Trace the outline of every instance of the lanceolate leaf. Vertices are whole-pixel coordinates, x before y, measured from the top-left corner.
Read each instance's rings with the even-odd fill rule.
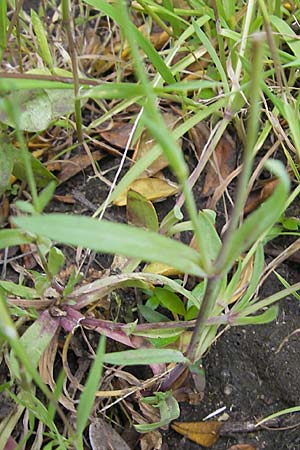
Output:
[[[205,276],[204,272],[199,266],[199,257],[197,252],[191,248],[181,243],[152,232],[133,227],[123,224],[112,223],[104,220],[100,221],[87,217],[69,216],[61,214],[49,214],[51,215],[24,217],[14,218],[14,222],[19,226],[29,231],[49,238],[53,240],[67,244],[86,247],[96,251],[123,255],[151,262],[154,261],[166,263],[178,268],[182,271],[188,273],[198,276]]]
[[[103,361],[106,363],[120,365],[144,365],[166,363],[174,362],[181,363],[187,363],[188,359],[184,357],[182,353],[178,350],[162,349],[154,349],[148,348],[146,349],[130,350],[126,351],[110,353],[104,355]]]
[[[234,322],[233,325],[241,325],[264,324],[269,323],[274,320],[275,320],[278,314],[278,305],[274,305],[267,310],[263,313],[259,315],[255,316],[250,316],[237,318]]]
[[[0,231],[0,249],[2,249],[7,247],[30,243],[33,241],[33,238],[25,235],[25,233],[20,230],[16,229],[5,229]]]

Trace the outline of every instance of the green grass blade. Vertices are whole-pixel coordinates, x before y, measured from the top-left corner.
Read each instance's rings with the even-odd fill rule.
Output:
[[[100,221],[87,217],[69,216],[62,214],[50,214],[50,215],[14,218],[14,223],[23,228],[34,233],[45,236],[53,240],[67,244],[86,247],[96,251],[107,253],[118,254],[140,259],[144,261],[153,262],[161,262],[167,264],[191,274],[199,276],[206,275],[199,265],[199,256],[197,252],[188,246],[152,232],[129,226],[124,224],[112,223],[104,220]]]
[[[226,74],[217,53],[208,38],[196,22],[193,22],[194,28],[196,33],[198,37],[205,47],[207,51],[211,57],[219,73],[224,86],[224,89],[225,93],[229,93],[229,88]]]
[[[272,24],[282,36],[282,37],[287,44],[293,52],[296,57],[299,57],[300,51],[300,42],[297,35],[296,34],[288,24],[287,22],[280,18],[275,16],[270,16],[270,20]]]
[[[259,421],[256,425],[257,427],[268,421],[276,418],[286,414],[295,413],[299,413],[300,411],[300,406],[294,406],[296,407],[292,407],[285,409],[281,410]]]
[[[235,320],[233,321],[232,325],[239,325],[243,326],[248,325],[253,325],[266,324],[271,322],[275,320],[278,314],[278,305],[274,305],[261,314],[260,315],[239,317]]]
[[[81,438],[83,432],[87,424],[94,402],[95,394],[99,387],[101,376],[102,376],[103,360],[105,352],[105,337],[101,336],[95,358],[92,365],[83,391],[81,395],[77,411],[77,437]]]
[[[56,81],[35,79],[33,74],[32,79],[26,78],[22,78],[22,75],[20,73],[20,78],[0,77],[0,90],[7,91],[23,90],[36,89],[65,89],[72,90],[74,89],[74,85],[68,81],[64,82],[60,81]],[[89,85],[83,85],[82,88],[89,88]]]
[[[37,13],[32,9],[31,10],[31,16],[32,24],[37,40],[40,51],[40,54],[45,64],[52,70],[54,66],[52,57],[48,43],[48,39],[43,25]]]
[[[105,99],[121,99],[125,98],[127,99],[132,98],[136,98],[141,97],[146,95],[145,90],[143,86],[136,83],[106,83],[93,88],[83,94],[80,98],[88,98],[86,97]]]

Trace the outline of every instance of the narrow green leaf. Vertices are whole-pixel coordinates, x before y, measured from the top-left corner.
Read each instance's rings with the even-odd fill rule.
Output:
[[[154,288],[154,295],[158,298],[161,305],[168,309],[170,311],[176,314],[183,315],[186,313],[185,308],[183,303],[181,299],[173,292],[167,289],[159,287]]]
[[[83,391],[80,397],[77,413],[77,435],[79,438],[82,434],[87,424],[94,402],[95,398],[95,394],[99,387],[101,380],[103,365],[103,359],[105,352],[105,337],[101,336],[97,350],[95,358],[92,365]]]
[[[235,320],[234,319],[233,325],[251,325],[266,324],[271,322],[275,320],[278,314],[278,309],[279,309],[278,305],[271,306],[268,310],[263,313],[259,315],[254,316],[240,317]]]
[[[62,214],[50,214],[50,215],[26,217],[17,217],[13,218],[14,223],[27,230],[63,243],[68,244],[86,247],[100,252],[124,255],[150,262],[160,262],[171,265],[181,271],[199,276],[205,276],[204,272],[199,266],[199,258],[197,252],[191,248],[181,243],[152,232],[129,226],[124,224],[112,223],[104,220],[100,221],[87,217],[69,216]]]
[[[90,98],[111,99],[136,98],[145,96],[145,91],[142,85],[140,85],[137,83],[105,83],[91,89],[88,91],[82,94],[81,98]]]
[[[149,341],[152,345],[153,347],[158,348],[163,348],[169,346],[177,341],[181,333],[177,333],[179,334],[169,337],[162,337],[152,338],[148,337]]]
[[[163,328],[159,329],[155,328],[157,329],[143,330],[133,331],[131,334],[133,335],[146,337],[149,338],[161,338],[161,339],[173,337],[177,337],[181,334],[182,334],[183,330],[179,328],[175,329],[176,328]]]
[[[33,204],[28,201],[18,200],[15,203],[16,207],[22,212],[31,214],[35,214],[36,212],[34,207]]]
[[[188,359],[184,357],[182,353],[177,350],[163,349],[154,349],[148,348],[147,350],[143,349],[125,351],[105,354],[103,360],[106,363],[110,364],[131,366],[134,365],[144,365],[166,363],[188,363]]]
[[[39,207],[39,211],[37,212],[42,212],[48,204],[52,198],[56,188],[56,183],[55,181],[51,181],[42,191],[39,195],[38,201]]]
[[[61,250],[53,246],[50,250],[48,258],[48,268],[51,274],[54,276],[58,274],[64,264],[64,260],[65,260],[64,256]]]
[[[42,57],[45,64],[51,69],[53,68],[53,61],[48,42],[47,36],[43,25],[38,15],[34,10],[35,9],[31,9],[31,19],[34,32],[36,36],[40,52],[41,57]]]
[[[38,295],[36,291],[32,288],[25,286],[19,285],[15,283],[8,281],[0,280],[0,287],[2,287],[7,293],[26,299],[31,299],[38,298]]]
[[[222,82],[206,80],[198,80],[196,81],[184,81],[170,84],[170,85],[157,88],[154,89],[157,94],[164,93],[170,93],[174,92],[175,93],[192,91],[196,90],[220,88],[224,85],[223,84]]]
[[[222,243],[220,237],[219,237],[215,227],[215,215],[214,212],[209,210],[204,210],[200,212],[198,221],[200,233],[207,238],[203,242],[206,247],[200,250],[205,253],[210,261],[214,261],[218,254],[221,248]],[[213,217],[211,213],[214,213]]]
[[[193,21],[194,28],[196,33],[198,37],[205,47],[207,51],[211,57],[218,71],[223,84],[225,93],[229,93],[229,88],[228,84],[227,77],[217,53],[208,37],[206,35],[195,21]]]
[[[16,229],[3,229],[5,230],[0,230],[0,249],[7,248],[7,247],[20,245],[28,243],[32,243],[33,239],[33,238],[26,235],[23,231]]]
[[[7,43],[7,1],[5,0],[0,2],[0,54],[1,56],[1,51],[5,50]]]
[[[4,92],[8,91],[23,90],[42,89],[46,89],[50,90],[51,89],[74,90],[74,86],[72,82],[70,84],[69,80],[65,80],[67,82],[36,79],[34,74],[32,74],[32,78],[10,78],[0,77],[0,91],[4,91]],[[86,89],[91,88],[87,85],[84,85],[81,87]]]
[[[279,17],[273,15],[269,17],[272,24],[278,31],[281,34],[283,39],[287,44],[293,52],[296,57],[299,57],[300,51],[300,42],[297,35],[296,34],[289,25],[288,23]]]
[[[268,416],[256,423],[256,427],[257,427],[264,423],[268,421],[276,418],[286,414],[297,413],[299,413],[300,411],[300,406],[294,406],[296,407],[292,407],[281,410]]]

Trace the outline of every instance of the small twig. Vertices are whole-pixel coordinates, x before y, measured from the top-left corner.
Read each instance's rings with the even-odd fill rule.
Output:
[[[224,423],[220,431],[220,435],[223,436],[229,435],[233,433],[250,433],[254,432],[259,431],[266,428],[265,426],[261,425],[257,426],[255,422],[247,421],[248,422],[243,422],[239,421],[235,422],[227,421],[229,422],[224,422]],[[276,428],[267,428],[270,430],[281,430],[276,426],[280,424],[280,422],[278,419],[273,419],[269,421],[269,424],[275,427]]]

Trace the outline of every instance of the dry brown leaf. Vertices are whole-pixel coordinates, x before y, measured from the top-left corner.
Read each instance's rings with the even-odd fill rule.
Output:
[[[64,161],[62,169],[58,176],[59,184],[61,184],[77,174],[77,173],[91,165],[91,161],[90,157],[86,154],[80,154],[82,155],[77,155],[72,158]],[[99,151],[94,151],[92,155],[94,161],[98,161],[104,157],[104,154]]]
[[[64,203],[71,204],[75,204],[76,202],[73,196],[69,194],[65,194],[67,195],[54,195],[53,198],[58,201]]]
[[[114,449],[123,450],[131,450],[127,444],[115,430],[110,425],[100,418],[98,418],[89,426],[89,437],[92,450],[110,450]]]
[[[132,130],[133,125],[131,123],[119,122],[113,122],[112,126],[107,130],[101,131],[100,134],[102,138],[112,145],[123,149],[124,148],[126,147],[129,136]]]
[[[234,445],[227,449],[230,450],[256,450],[257,448],[258,447],[248,444],[236,444],[238,445]]]
[[[215,421],[208,422],[174,422],[170,425],[176,432],[186,437],[190,440],[207,448],[208,448],[215,444],[219,437],[219,432],[222,426],[222,423]]]
[[[0,197],[0,226],[3,225],[8,218],[9,214],[9,201],[5,194],[1,199]]]
[[[232,172],[235,168],[237,155],[236,154],[236,147],[234,142],[229,133],[225,132],[218,144],[213,155],[213,161],[208,165],[208,169],[206,174],[205,179],[204,185],[202,193],[204,196],[208,196],[212,195],[215,190],[220,184],[222,180],[227,178]]]
[[[263,183],[262,187],[251,192],[246,203],[246,205],[244,209],[244,214],[248,214],[254,210],[269,197],[271,196],[279,182],[277,178],[275,179],[270,179]]]
[[[139,139],[135,148],[132,160],[137,161],[143,157],[147,153],[152,149],[155,144],[155,142],[150,135],[147,130],[144,130]],[[168,161],[164,155],[160,155],[147,169],[142,176],[151,176],[155,174],[164,168],[168,166]],[[178,121],[178,116],[172,113],[165,113],[162,114],[166,124],[170,130],[173,130]],[[178,141],[179,146],[181,146],[181,140]]]
[[[156,431],[152,431],[143,435],[140,441],[141,450],[160,450],[162,447],[162,436],[160,432]]]
[[[158,178],[139,178],[130,185],[127,190],[117,197],[113,203],[118,206],[125,206],[127,202],[127,191],[130,189],[135,191],[144,196],[147,200],[156,201],[160,200],[164,198],[172,196],[178,192],[178,186],[174,183]]]

